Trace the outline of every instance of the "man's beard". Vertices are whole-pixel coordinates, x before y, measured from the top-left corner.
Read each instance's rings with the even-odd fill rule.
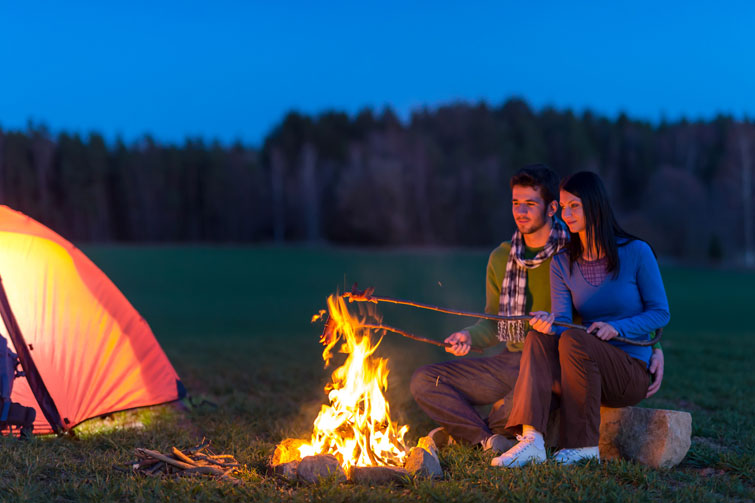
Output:
[[[527,222],[523,228],[517,223],[515,221],[515,225],[516,225],[521,234],[525,235],[532,234],[539,231],[541,229],[547,224],[547,219],[546,215],[542,215],[538,221],[531,220],[530,222]]]

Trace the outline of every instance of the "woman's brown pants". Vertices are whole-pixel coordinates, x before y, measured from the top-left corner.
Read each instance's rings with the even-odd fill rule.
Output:
[[[571,448],[597,446],[599,442],[600,406],[619,407],[634,405],[644,398],[651,380],[645,362],[631,357],[627,353],[583,330],[570,329],[557,336],[531,331],[527,335],[520,365],[520,371],[514,390],[513,407],[506,427],[517,432],[524,423],[533,427],[544,434],[550,410],[560,402],[560,448]]]

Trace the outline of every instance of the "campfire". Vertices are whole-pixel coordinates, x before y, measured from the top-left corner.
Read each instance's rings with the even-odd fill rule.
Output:
[[[340,352],[348,354],[344,364],[333,372],[331,381],[326,388],[330,405],[323,405],[315,421],[311,442],[298,448],[302,457],[318,454],[331,454],[336,457],[344,470],[348,471],[354,466],[403,466],[407,453],[404,438],[409,426],[400,426],[390,418],[389,405],[383,393],[387,388],[387,360],[373,356],[383,337],[372,343],[372,330],[351,315],[342,297],[332,295],[328,299],[328,317],[321,341],[326,346],[322,356],[328,366],[334,347],[341,342]]]
[[[387,360],[374,355],[385,333],[373,308],[370,315],[356,316],[351,313],[343,296],[331,295],[327,301],[327,311],[321,311],[313,320],[323,319],[327,322],[320,340],[325,346],[322,356],[327,367],[333,357],[334,350],[347,355],[344,363],[333,371],[331,380],[325,388],[329,403],[323,405],[314,423],[311,440],[286,439],[277,447],[271,463],[275,472],[290,478],[297,475],[299,479],[308,480],[307,473],[313,471],[322,475],[336,473],[354,480],[361,478],[395,480],[421,469],[431,475],[440,472],[436,449],[429,438],[422,439],[419,447],[408,449],[404,440],[409,426],[399,424],[391,419],[389,405],[384,393],[387,389]],[[433,464],[434,470],[428,470],[427,463]],[[408,464],[409,457],[417,459]]]

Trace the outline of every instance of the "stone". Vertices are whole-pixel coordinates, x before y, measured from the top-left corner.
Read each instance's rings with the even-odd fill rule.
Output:
[[[454,445],[457,443],[453,437],[449,435],[447,431],[442,427],[437,427],[429,432],[427,436],[434,444],[436,448],[443,448],[450,445]]]
[[[410,451],[404,466],[408,472],[418,477],[431,478],[442,478],[443,472],[438,458],[428,451],[421,447],[413,447]]]
[[[350,474],[351,481],[357,483],[371,483],[382,484],[394,482],[402,483],[406,481],[409,473],[406,469],[392,466],[372,466],[368,467],[355,467],[351,469]]]
[[[335,456],[329,454],[327,455],[317,455],[304,457],[300,462],[297,471],[298,478],[302,481],[309,483],[318,483],[321,479],[334,478],[339,481],[346,481],[346,476],[340,464]]]
[[[308,443],[307,441],[299,439],[287,438],[278,444],[272,456],[271,465],[275,466],[276,465],[288,463],[293,461],[302,459],[299,452],[299,447]]]
[[[273,465],[271,468],[273,474],[284,479],[291,481],[295,481],[297,478],[298,465],[300,464],[300,460],[296,460],[285,463]]]
[[[620,457],[631,460],[656,468],[670,468],[679,464],[689,450],[691,442],[691,415],[687,412],[633,407],[617,408],[601,407],[601,417],[599,446],[601,459],[612,459]]]
[[[428,436],[424,436],[418,440],[417,447],[424,449],[433,456],[437,459],[438,457],[438,449],[435,443],[432,438]]]

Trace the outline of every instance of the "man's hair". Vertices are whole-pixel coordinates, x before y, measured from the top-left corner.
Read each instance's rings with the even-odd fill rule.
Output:
[[[515,185],[538,188],[546,204],[558,199],[559,176],[545,164],[531,164],[522,168],[515,173],[510,180],[510,186],[512,190]]]

